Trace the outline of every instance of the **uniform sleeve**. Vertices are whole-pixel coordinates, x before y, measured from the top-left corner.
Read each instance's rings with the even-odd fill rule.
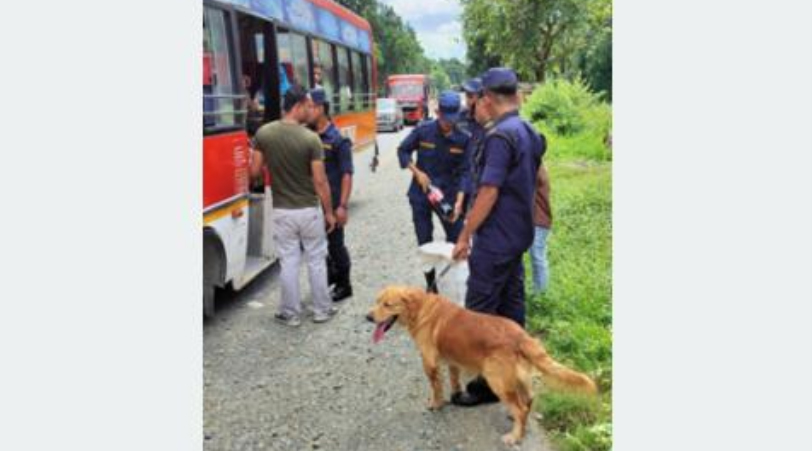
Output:
[[[417,147],[419,143],[419,127],[415,127],[405,139],[401,143],[398,148],[398,156],[401,168],[406,168],[411,160],[411,154]]]
[[[497,136],[486,140],[483,156],[484,160],[484,167],[480,181],[480,185],[488,185],[498,187],[502,186],[506,178],[511,160],[512,150],[505,139]]]
[[[353,174],[354,171],[352,155],[352,142],[350,139],[342,138],[339,144],[339,167],[342,174]]]

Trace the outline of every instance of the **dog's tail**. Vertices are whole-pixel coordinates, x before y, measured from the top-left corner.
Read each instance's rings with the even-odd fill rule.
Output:
[[[553,359],[538,341],[527,336],[520,346],[521,354],[549,380],[554,384],[578,390],[586,393],[593,394],[597,393],[597,386],[588,376],[568,368]]]

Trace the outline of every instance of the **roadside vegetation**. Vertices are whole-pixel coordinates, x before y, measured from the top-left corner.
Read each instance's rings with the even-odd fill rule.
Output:
[[[611,107],[579,81],[558,80],[549,80],[525,100],[522,112],[548,139],[548,149],[544,159],[550,171],[553,224],[548,243],[548,256],[551,274],[547,293],[532,295],[531,267],[527,259],[528,329],[542,339],[549,352],[559,361],[588,374],[597,381],[600,391],[598,398],[542,390],[533,406],[542,416],[542,423],[559,451],[603,451],[612,449],[612,280],[611,275],[612,243],[611,151],[605,140],[611,129]]]

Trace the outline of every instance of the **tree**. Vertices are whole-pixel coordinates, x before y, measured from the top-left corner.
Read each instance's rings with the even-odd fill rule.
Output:
[[[611,0],[460,0],[463,7],[464,34],[469,49],[484,56],[498,55],[501,62],[514,68],[523,80],[543,82],[552,69],[566,75],[573,75],[575,56],[579,48],[585,45],[589,32],[594,29],[596,24],[611,16]]]
[[[440,63],[434,63],[431,72],[430,77],[432,89],[433,91],[438,93],[449,88],[451,83],[448,75]]]
[[[491,67],[497,67],[502,66],[501,58],[496,54],[489,53],[486,48],[484,37],[478,34],[474,34],[469,37],[470,32],[465,28],[464,33],[467,44],[467,72],[470,77],[475,77],[480,75],[486,70]]]
[[[466,79],[466,68],[464,64],[456,58],[451,58],[449,59],[441,59],[437,60],[437,65],[439,65],[448,77],[449,83],[451,85],[461,85]]]

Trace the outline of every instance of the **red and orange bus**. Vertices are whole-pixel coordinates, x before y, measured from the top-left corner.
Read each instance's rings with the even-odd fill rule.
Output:
[[[272,243],[271,216],[272,179],[254,184],[249,179],[250,136],[260,126],[281,116],[281,94],[294,82],[309,88],[322,85],[330,97],[333,116],[342,133],[352,139],[356,150],[373,144],[376,136],[375,97],[376,64],[372,50],[372,36],[369,22],[330,0],[203,0],[203,275],[204,313],[209,316],[213,313],[215,287],[231,286],[238,291],[276,260]]]
[[[387,97],[396,99],[403,110],[404,121],[413,124],[429,118],[429,108],[428,104],[429,100],[430,82],[429,76],[421,74],[403,74],[401,75],[392,75],[387,78],[386,87]]]

